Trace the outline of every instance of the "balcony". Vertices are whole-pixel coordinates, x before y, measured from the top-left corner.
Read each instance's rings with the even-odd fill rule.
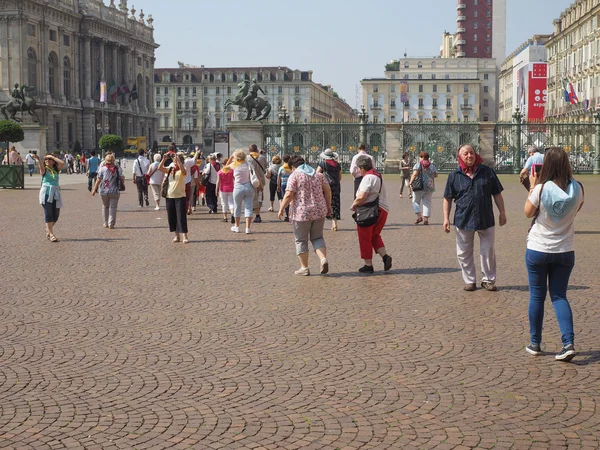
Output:
[[[466,21],[466,16],[460,15],[458,15],[456,21],[459,22]]]
[[[464,45],[466,44],[466,40],[464,39],[459,39],[461,40],[457,40],[456,43],[458,45]]]
[[[370,108],[373,110],[381,110],[382,108],[382,106],[377,104],[375,104]]]
[[[461,110],[471,110],[473,109],[473,105],[467,104],[463,104],[460,106]]]
[[[294,106],[293,109],[293,111],[301,111],[301,107],[299,106]]]
[[[390,109],[396,109],[396,104],[395,103],[390,105]]]
[[[462,33],[466,32],[466,28],[462,27],[457,28],[457,33]]]
[[[466,9],[467,5],[463,3],[460,3],[458,4],[456,9],[459,10]]]
[[[461,58],[466,56],[466,53],[461,51],[462,52],[457,52],[456,55],[457,58]]]

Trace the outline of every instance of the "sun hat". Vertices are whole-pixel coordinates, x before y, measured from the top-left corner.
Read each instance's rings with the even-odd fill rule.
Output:
[[[327,148],[325,151],[320,154],[320,158],[321,158],[324,160],[332,160],[330,159],[336,160],[338,159],[338,155],[335,151],[334,153],[330,148]]]

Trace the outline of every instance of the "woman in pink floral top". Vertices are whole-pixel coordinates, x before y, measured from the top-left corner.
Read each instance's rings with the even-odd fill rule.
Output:
[[[289,177],[284,198],[280,205],[278,217],[281,221],[284,216],[286,207],[291,204],[290,222],[292,223],[296,245],[296,251],[302,267],[293,273],[304,276],[311,275],[308,266],[308,241],[310,240],[316,253],[320,259],[320,274],[326,274],[329,268],[326,256],[326,247],[323,235],[324,224],[326,216],[331,215],[331,190],[322,173],[318,173],[315,169],[305,163],[304,159],[300,157],[294,157],[289,161],[293,171]]]

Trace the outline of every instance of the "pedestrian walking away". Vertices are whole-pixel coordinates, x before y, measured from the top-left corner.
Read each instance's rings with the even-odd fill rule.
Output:
[[[265,154],[259,153],[257,145],[253,144],[250,146],[247,161],[250,167],[255,173],[261,183],[255,190],[255,195],[253,201],[253,211],[255,215],[253,222],[258,223],[263,222],[260,213],[264,197],[264,187],[266,183],[266,179],[265,177],[268,163]]]
[[[528,273],[530,298],[528,311],[530,330],[530,344],[526,346],[526,351],[535,356],[542,355],[542,337],[545,299],[548,290],[561,333],[562,349],[554,356],[558,360],[569,362],[575,355],[573,314],[567,295],[569,279],[575,264],[574,234],[574,219],[584,203],[584,190],[582,184],[574,180],[568,154],[562,148],[554,147],[546,151],[543,165],[539,174],[532,168],[529,175],[531,189],[524,208],[525,215],[533,220],[527,240],[527,247],[525,261]]]
[[[338,231],[338,225],[337,221],[341,219],[341,203],[340,199],[341,191],[341,183],[342,173],[340,164],[338,162],[339,155],[328,148],[320,155],[321,161],[317,167],[317,171],[324,174],[324,176],[330,186],[332,199],[331,202],[332,210],[332,214],[326,218],[333,220],[332,221],[331,231]]]
[[[38,156],[34,154],[34,159],[37,160],[42,180],[39,196],[39,200],[44,210],[44,216],[46,231],[46,238],[52,242],[59,242],[54,233],[54,226],[58,220],[62,206],[62,197],[59,182],[60,173],[64,166],[64,162],[51,154],[44,155],[44,162],[41,163]]]
[[[418,191],[413,189],[413,209],[417,217],[414,223],[418,224],[422,222],[424,225],[428,225],[431,214],[431,201],[433,193],[435,190],[435,179],[438,175],[435,165],[431,163],[429,153],[423,150],[419,156],[419,162],[415,164],[409,185],[412,186],[413,182],[417,177],[421,177],[421,187]]]
[[[139,207],[147,206],[149,206],[148,191],[148,181],[146,176],[150,165],[150,162],[144,157],[145,151],[140,148],[137,159],[133,162],[132,171],[133,182],[137,188]]]
[[[27,155],[26,153],[25,159],[28,169],[30,178],[31,177],[32,177],[35,170],[35,160],[33,156],[32,151],[29,151]]]
[[[364,261],[364,266],[359,269],[359,273],[374,273],[373,260],[373,251],[381,256],[384,266],[385,271],[391,270],[392,264],[392,257],[388,255],[383,241],[381,237],[381,233],[385,225],[389,211],[385,187],[382,176],[373,168],[373,160],[366,155],[362,155],[357,158],[356,162],[361,178],[361,182],[359,186],[355,200],[351,206],[351,210],[354,211],[361,207],[366,207],[377,208],[377,218],[375,222],[371,224],[362,224],[357,223],[357,230],[361,257]]]
[[[234,188],[233,192],[234,206],[234,224],[231,228],[232,233],[240,233],[240,225],[243,203],[244,214],[246,227],[245,234],[251,234],[251,228],[253,209],[253,201],[255,194],[255,189],[251,182],[250,166],[247,161],[247,154],[242,150],[238,150],[234,152],[229,164],[225,168],[233,170],[234,178]]]
[[[494,170],[484,164],[481,158],[470,144],[463,144],[458,151],[459,168],[449,174],[444,193],[443,209],[444,217],[443,229],[446,233],[450,233],[450,214],[453,200],[456,204],[454,223],[456,230],[456,239],[457,255],[465,285],[463,290],[470,291],[476,291],[476,271],[474,259],[474,237],[477,232],[480,239],[480,251],[481,267],[483,275],[481,286],[489,291],[496,291],[496,257],[494,245],[495,241],[495,221],[492,202],[492,198],[499,211],[499,225],[504,226],[507,221],[502,193],[503,188]]]
[[[327,251],[323,231],[326,216],[331,215],[331,191],[328,183],[323,174],[317,172],[314,168],[307,164],[302,157],[295,156],[290,159],[292,171],[287,183],[286,193],[280,205],[278,216],[281,221],[284,217],[285,208],[291,204],[290,220],[293,229],[296,247],[296,253],[302,266],[294,272],[295,275],[306,276],[311,275],[308,265],[309,259],[309,239],[320,261],[320,274],[326,274],[329,270],[329,263],[327,259]]]
[[[115,164],[115,155],[112,153],[107,153],[104,160],[104,164],[100,167],[95,185],[92,191],[92,196],[99,192],[102,202],[102,212],[103,226],[106,228],[114,229],[116,222],[118,204],[120,197],[120,189],[119,191],[120,182],[124,182],[124,176],[121,168]]]
[[[217,183],[216,190],[219,195],[221,202],[223,218],[223,222],[228,222],[227,215],[227,211],[230,211],[232,223],[235,223],[233,194],[234,188],[234,174],[232,170],[224,166],[217,174],[218,178]],[[233,158],[232,157],[227,161],[226,165],[232,164]]]
[[[282,167],[278,170],[277,184],[277,188],[280,193],[281,199],[285,195],[285,191],[287,186],[287,182],[291,174],[292,170],[289,163],[291,156],[287,154],[283,156],[283,163]],[[285,216],[284,221],[289,222],[289,204],[285,209]]]
[[[407,188],[409,193],[409,198],[412,198],[412,188],[410,185],[411,172],[410,174],[411,164],[409,158],[409,153],[405,152],[401,161],[400,162],[400,198],[403,198],[403,192],[404,188]]]
[[[274,212],[274,204],[275,198],[276,196],[281,203],[283,197],[280,191],[278,190],[277,181],[279,170],[281,166],[281,158],[277,155],[273,155],[271,163],[267,170],[266,177],[269,180],[270,206],[268,210],[270,212]]]
[[[150,189],[152,192],[153,198],[155,202],[155,210],[160,210],[161,189],[162,183],[164,179],[164,173],[158,170],[158,166],[160,165],[161,155],[157,153],[154,156],[154,162],[149,166],[147,174],[148,174],[150,181]]]
[[[92,150],[91,154],[91,158],[88,159],[87,164],[88,188],[91,193],[93,184],[96,182],[97,174],[100,162],[99,158],[96,156],[96,152]]]
[[[188,234],[186,197],[185,192],[185,183],[187,172],[184,163],[184,153],[180,152],[176,153],[176,147],[171,145],[163,157],[157,169],[168,176],[169,182],[166,200],[166,206],[168,218],[169,230],[175,233],[173,243],[182,242],[185,244],[189,243]],[[166,168],[165,163],[170,157],[173,162]]]
[[[362,177],[359,170],[357,166],[357,160],[361,155],[365,155],[371,159],[373,167],[375,167],[375,162],[372,156],[366,152],[366,146],[364,143],[360,143],[358,148],[359,150],[357,154],[353,156],[350,166],[350,172],[354,178],[354,198],[356,198],[356,193],[360,184],[362,180]]]
[[[218,209],[218,202],[216,190],[216,186],[218,179],[217,175],[221,167],[216,161],[216,154],[212,154],[208,156],[207,161],[203,174],[208,176],[208,182],[206,185],[206,202],[209,210],[209,214],[217,213]]]

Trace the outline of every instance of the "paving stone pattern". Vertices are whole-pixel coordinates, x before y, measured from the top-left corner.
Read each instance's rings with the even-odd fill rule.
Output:
[[[569,293],[575,316],[577,356],[572,363],[555,362],[554,355],[561,347],[558,327],[549,300],[545,322],[545,355],[536,358],[526,354],[528,289],[524,258],[528,221],[523,214],[525,192],[514,177],[503,177],[509,224],[496,232],[500,291],[465,293],[456,258],[454,236],[442,233],[441,195],[446,178],[439,177],[431,226],[416,226],[408,198],[398,199],[398,177],[385,177],[392,209],[383,237],[395,266],[386,274],[378,257],[375,275],[358,275],[361,264],[356,234],[350,215],[351,183],[346,179],[343,186],[343,220],[337,233],[326,231],[331,274],[319,277],[317,257],[310,255],[312,277],[293,276],[298,267],[290,224],[277,221],[274,213],[263,213],[264,222],[253,226],[254,235],[233,234],[220,217],[202,212],[190,216],[190,245],[172,244],[164,210],[138,209],[135,190],[129,181],[120,202],[116,230],[102,228],[99,197],[91,198],[77,175],[63,176],[65,204],[56,231],[60,243],[46,241],[34,177],[25,191],[0,190],[0,449],[334,449],[599,448],[600,351],[598,335],[598,254],[600,178],[578,177],[585,183],[587,201],[577,223],[577,259]]]

